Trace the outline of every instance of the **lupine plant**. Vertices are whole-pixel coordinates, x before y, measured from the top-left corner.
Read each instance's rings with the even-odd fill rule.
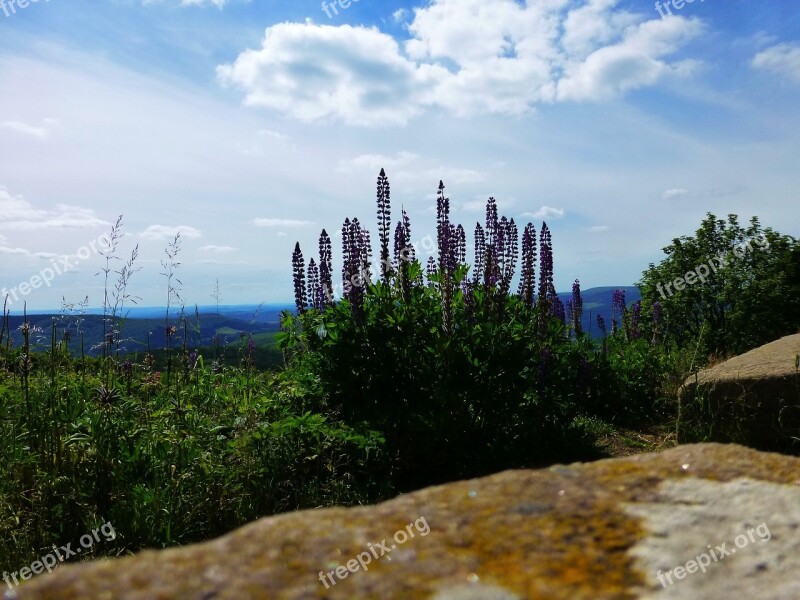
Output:
[[[514,295],[510,291],[521,249],[515,220],[499,215],[494,197],[487,200],[485,222],[474,227],[474,265],[467,264],[465,228],[453,222],[443,181],[436,192],[436,253],[423,260],[411,243],[411,222],[404,210],[394,229],[394,252],[388,252],[391,211],[388,177],[382,169],[377,182],[377,212],[381,262],[373,279],[369,236],[357,219],[346,218],[342,231],[343,297],[336,302],[326,295],[314,268],[306,269],[299,243],[293,256],[296,315],[284,315],[285,332],[280,344],[292,359],[288,368],[314,376],[320,387],[316,406],[335,413],[352,425],[367,423],[386,439],[386,449],[392,459],[391,481],[401,490],[453,477],[460,477],[582,453],[575,424],[581,415],[600,414],[614,419],[637,411],[645,402],[637,396],[634,409],[619,402],[621,381],[632,376],[619,374],[615,369],[635,366],[620,360],[621,346],[634,340],[634,335],[621,340],[613,327],[614,338],[597,345],[582,330],[583,299],[577,279],[566,307],[554,288],[552,234],[545,222],[538,231],[531,222],[523,227],[519,281]],[[648,389],[634,391],[651,397],[660,382],[647,374]],[[620,315],[629,331],[637,330],[632,317]],[[617,312],[624,311],[624,296],[616,295]],[[320,261],[330,262],[330,254],[320,254]],[[325,307],[313,299],[327,296]],[[633,393],[621,394],[629,402]]]

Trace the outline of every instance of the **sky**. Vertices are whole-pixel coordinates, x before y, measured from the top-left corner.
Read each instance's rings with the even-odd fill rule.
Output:
[[[180,233],[176,285],[186,306],[213,304],[216,284],[222,304],[278,303],[292,300],[291,253],[298,240],[307,260],[315,254],[320,231],[338,232],[345,217],[357,217],[377,237],[374,188],[380,168],[387,169],[395,222],[402,206],[411,217],[412,237],[425,258],[435,235],[435,198],[440,179],[451,202],[451,219],[472,233],[490,195],[519,226],[546,221],[553,235],[556,289],[566,291],[576,277],[584,287],[634,284],[673,238],[695,233],[706,213],[759,217],[763,225],[800,238],[800,16],[788,0],[705,0],[665,2],[601,0],[463,0],[323,2],[310,0],[5,0],[0,1],[0,289],[11,294],[12,308],[50,309],[88,297],[90,306],[103,305],[105,237],[121,214],[123,234],[109,263],[111,279],[139,246],[128,288],[141,306],[164,306],[168,293],[163,263],[168,244]],[[334,236],[334,271],[341,269],[341,252]]]

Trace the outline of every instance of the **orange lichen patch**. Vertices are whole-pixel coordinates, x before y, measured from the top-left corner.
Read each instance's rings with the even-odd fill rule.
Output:
[[[522,594],[527,598],[574,598],[577,590],[591,590],[589,597],[628,597],[621,591],[641,582],[641,577],[632,570],[632,561],[625,553],[643,534],[635,520],[622,514],[611,504],[564,514],[555,513],[530,520],[521,527],[493,530],[477,543],[481,563],[478,572],[482,578],[503,583],[509,589]],[[593,493],[588,489],[583,500],[588,500]]]

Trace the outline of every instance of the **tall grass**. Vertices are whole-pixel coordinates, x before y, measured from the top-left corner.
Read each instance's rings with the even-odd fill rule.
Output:
[[[189,352],[190,326],[182,311],[176,327],[166,312],[166,327],[172,327],[165,355],[168,377],[162,381],[157,353],[148,346],[144,354],[128,346],[122,335],[126,304],[137,300],[128,290],[139,247],[135,247],[127,261],[118,258],[122,219],[113,226],[101,273],[105,282],[102,353],[94,358],[84,353],[82,324],[88,301],[62,304],[62,317],[53,320],[49,333],[35,330],[26,315],[19,330],[11,331],[7,301],[0,320],[0,570],[15,571],[51,550],[52,546],[73,541],[108,520],[119,534],[114,541],[96,545],[86,556],[127,554],[145,548],[189,543],[216,536],[261,516],[294,509],[375,501],[391,492],[371,475],[382,462],[382,438],[365,427],[349,427],[331,415],[309,412],[305,400],[314,382],[297,381],[290,373],[260,372],[253,368],[254,342],[242,339],[239,365],[223,367],[219,353],[207,366],[201,351]],[[170,306],[180,298],[177,277],[178,237],[168,247],[164,266]],[[34,353],[32,335],[47,335],[50,345]],[[75,335],[81,344],[76,352],[69,340]],[[180,348],[182,360],[174,360],[174,349]]]

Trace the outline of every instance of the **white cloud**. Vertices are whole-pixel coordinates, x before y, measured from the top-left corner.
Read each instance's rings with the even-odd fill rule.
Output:
[[[36,210],[21,196],[12,196],[5,187],[0,187],[0,224],[7,222],[34,220],[40,220],[45,218],[46,214],[44,211]]]
[[[417,154],[405,151],[400,151],[394,156],[379,154],[363,154],[350,159],[340,159],[337,171],[344,173],[351,173],[360,170],[365,170],[377,174],[381,168],[391,171],[397,168],[404,167],[419,160],[420,156]]]
[[[199,248],[199,250],[203,252],[222,253],[228,253],[233,252],[238,249],[233,247],[227,246],[207,245]]]
[[[0,246],[0,254],[23,255],[30,255],[29,251],[25,249],[17,247],[13,248],[4,246]]]
[[[425,158],[415,153],[404,151],[400,151],[394,155],[372,154],[364,154],[348,159],[341,159],[336,170],[341,173],[362,173],[366,176],[373,177],[377,175],[381,168],[385,168],[391,181],[404,187],[422,185],[426,188],[434,188],[441,179],[447,186],[478,183],[486,180],[485,173],[469,168],[448,166],[434,160]]]
[[[486,179],[484,174],[473,169],[442,166],[438,168],[432,168],[422,172],[413,174],[413,176],[417,177],[424,182],[434,182],[441,179],[447,185],[471,184],[481,182]]]
[[[174,238],[178,233],[183,238],[198,238],[202,237],[201,232],[190,226],[183,225],[177,226],[152,225],[138,235],[143,239],[158,240],[165,240]]]
[[[7,245],[6,238],[0,236],[0,254],[29,256],[30,257],[42,259],[52,259],[62,255],[50,252],[32,252],[24,248],[18,247],[12,247]]]
[[[275,153],[277,148],[281,148],[282,153],[286,148],[291,139],[289,136],[276,131],[265,129],[259,129],[257,132],[257,140],[237,141],[236,148],[241,154],[247,157],[261,157],[268,156]],[[290,150],[292,153],[296,152],[296,145],[291,145]]]
[[[588,232],[593,233],[599,233],[607,231],[610,229],[609,226],[601,225],[597,226],[593,226],[588,229]]]
[[[289,136],[275,131],[264,129],[257,131],[260,136],[281,141],[287,141],[290,139]]]
[[[226,6],[230,0],[180,0],[180,6],[184,7],[199,6],[197,7],[213,6],[221,10]],[[161,4],[167,0],[142,0],[142,4],[145,6]]]
[[[19,121],[4,121],[0,123],[0,128],[7,129],[14,132],[42,139],[48,138],[50,131],[47,127],[41,126],[35,126]],[[43,121],[47,124],[52,124],[53,120],[47,119]]]
[[[565,67],[566,76],[558,82],[558,100],[595,100],[614,97],[629,91],[656,84],[662,78],[672,75],[678,76],[690,74],[699,64],[695,61],[669,63],[663,58],[673,53],[688,41],[702,33],[704,28],[700,21],[678,18],[647,21],[638,26],[627,28],[617,43],[601,47],[584,57],[570,59]]]
[[[662,199],[667,200],[671,200],[687,196],[690,192],[686,189],[682,188],[674,188],[665,190],[662,195]]]
[[[411,38],[400,46],[394,38],[374,28],[320,25],[312,23],[283,23],[267,28],[261,49],[243,51],[233,63],[217,67],[218,80],[224,85],[239,88],[245,93],[245,104],[273,109],[304,121],[335,119],[354,125],[402,124],[423,111],[436,107],[462,117],[487,113],[518,116],[531,110],[537,103],[572,100],[598,101],[658,83],[663,77],[687,75],[697,63],[690,61],[670,62],[667,58],[704,30],[698,19],[648,17],[616,8],[620,0],[591,0],[579,8],[564,0],[522,4],[512,0],[433,0],[428,7],[414,9],[413,21],[407,25]]]
[[[409,13],[405,8],[401,8],[392,13],[392,18],[395,23],[400,23],[406,21],[407,17]]]
[[[546,206],[542,206],[540,209],[533,213],[527,212],[522,214],[523,217],[530,217],[538,219],[556,219],[564,217],[565,214],[565,210]]]
[[[626,11],[613,10],[617,2],[613,0],[589,0],[584,6],[571,10],[564,20],[564,33],[562,39],[563,45],[567,52],[574,55],[589,55],[598,45],[612,42],[626,28],[637,24],[638,17]]]
[[[482,199],[476,199],[478,200],[467,201],[460,204],[459,208],[465,212],[474,213],[481,213],[485,211],[487,201]]]
[[[256,218],[251,222],[255,225],[261,227],[302,227],[314,225],[314,223],[309,221],[286,219],[264,218]]]
[[[247,261],[224,261],[216,259],[204,259],[200,261],[199,260],[200,264],[209,265],[226,265],[230,266],[239,265],[248,265]]]
[[[396,40],[374,28],[319,25],[308,23],[281,23],[267,29],[261,49],[244,51],[232,65],[222,65],[217,68],[218,79],[222,84],[242,89],[245,93],[245,104],[278,110],[303,121],[311,121],[333,117],[354,125],[393,124],[403,123],[419,112],[424,96],[434,83],[436,74],[444,74],[443,68],[425,65],[417,66],[402,57]]]
[[[788,79],[800,82],[800,44],[792,44],[786,43],[776,45],[760,52],[752,59],[752,66],[759,69],[768,70],[776,73]]]
[[[88,228],[111,224],[95,216],[94,210],[71,205],[57,204],[55,210],[42,210],[36,209],[21,196],[15,196],[9,193],[7,189],[0,186],[0,228],[8,230],[25,231],[49,229]]]

